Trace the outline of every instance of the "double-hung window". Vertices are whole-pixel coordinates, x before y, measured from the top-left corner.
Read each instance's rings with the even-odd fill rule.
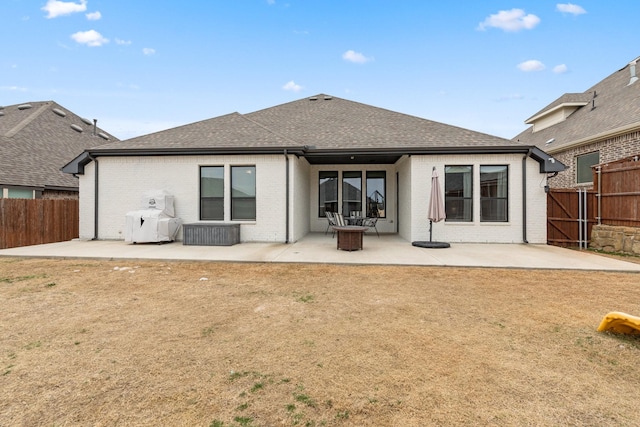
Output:
[[[480,165],[480,222],[508,222],[508,167],[505,165]]]
[[[255,166],[231,166],[231,220],[256,220],[256,170]]]
[[[200,220],[224,220],[224,166],[202,166],[200,169]]]
[[[473,166],[462,165],[460,166],[445,166],[445,201],[446,221],[455,222],[471,222],[473,218]]]

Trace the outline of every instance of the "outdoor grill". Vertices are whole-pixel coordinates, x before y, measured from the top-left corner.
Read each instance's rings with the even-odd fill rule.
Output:
[[[174,197],[163,190],[155,190],[147,193],[142,197],[142,209],[126,213],[125,242],[139,243],[154,242],[158,243],[169,242],[173,242],[181,224],[181,219],[175,218],[174,203]]]

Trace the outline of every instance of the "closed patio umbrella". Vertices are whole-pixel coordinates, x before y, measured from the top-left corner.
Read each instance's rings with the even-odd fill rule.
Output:
[[[431,190],[428,209],[429,229],[429,234],[430,240],[427,242],[421,241],[411,243],[415,246],[430,248],[446,248],[450,247],[450,243],[440,242],[433,242],[432,237],[432,228],[433,222],[438,222],[446,218],[446,214],[443,193],[440,186],[438,174],[435,167],[432,168]]]

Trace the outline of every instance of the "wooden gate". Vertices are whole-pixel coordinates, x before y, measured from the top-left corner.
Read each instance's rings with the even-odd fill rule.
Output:
[[[586,247],[590,240],[592,227],[596,223],[597,207],[596,191],[589,191],[573,189],[550,189],[547,198],[547,244],[566,247]]]

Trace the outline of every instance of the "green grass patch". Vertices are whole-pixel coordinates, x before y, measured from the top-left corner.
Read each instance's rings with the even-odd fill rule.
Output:
[[[263,389],[264,387],[264,383],[260,382],[256,383],[255,383],[250,390],[253,394],[254,393],[258,391]]]
[[[295,394],[294,392],[294,399],[298,402],[305,404],[307,406],[314,408],[316,407],[316,404],[314,400],[309,396],[305,394]]]
[[[47,278],[47,274],[42,274],[40,275],[29,275],[25,276],[9,277],[1,277],[0,279],[0,283],[8,283],[10,284],[28,280],[36,279]]]
[[[34,341],[36,342],[32,342],[26,345],[25,348],[27,350],[32,350],[32,349],[41,347],[41,342],[39,341]]]
[[[240,417],[238,416],[234,418],[234,421],[240,425],[240,426],[247,427],[251,426],[253,419],[250,417]]]
[[[306,294],[308,295],[304,295],[298,298],[298,301],[305,303],[309,303],[313,301],[314,300],[314,296],[310,294]]]
[[[207,337],[213,334],[215,330],[214,329],[211,325],[210,327],[204,328],[201,332],[201,337]]]

